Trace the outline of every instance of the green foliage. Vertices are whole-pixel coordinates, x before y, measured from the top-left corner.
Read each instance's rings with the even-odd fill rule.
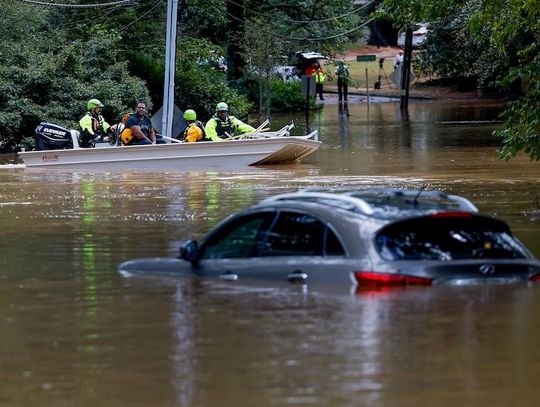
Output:
[[[227,84],[225,73],[217,68],[216,61],[222,56],[222,51],[217,47],[202,39],[184,38],[179,42],[177,59],[178,63],[175,79],[176,87],[175,87],[177,103],[182,110],[189,109],[196,110],[199,120],[206,120],[214,114],[216,105],[220,100],[228,103],[232,114],[239,117],[246,117],[252,106],[246,97],[241,95]]]
[[[525,89],[524,95],[518,99],[512,101],[507,104],[502,116],[505,121],[504,128],[494,132],[495,136],[502,138],[503,142],[503,146],[498,150],[503,159],[507,160],[515,156],[518,152],[523,151],[533,160],[540,160],[540,83],[537,78],[540,78],[540,57],[536,56],[534,60],[525,67],[518,69],[512,69],[509,74],[505,79],[507,84],[512,82],[519,81]]]
[[[114,43],[112,39],[103,36],[100,41],[69,41],[61,31],[50,31],[45,35],[34,35],[32,41],[4,42],[2,46],[3,52],[0,65],[0,90],[4,96],[0,101],[0,135],[5,140],[12,140],[10,144],[20,141],[23,136],[33,134],[33,130],[39,122],[44,121],[71,128],[77,128],[79,118],[85,113],[87,100],[94,97],[103,101],[107,106],[104,113],[109,120],[113,120],[117,114],[123,111],[137,99],[149,97],[144,83],[140,79],[130,76],[125,62],[115,62],[113,53]]]
[[[540,109],[538,83],[539,74],[538,65],[540,50],[540,8],[537,1],[521,0],[383,0],[379,12],[389,15],[400,24],[408,26],[418,21],[430,21],[432,30],[426,45],[426,50],[422,55],[421,66],[427,71],[435,71],[441,76],[452,79],[458,84],[471,83],[482,91],[488,91],[498,88],[500,93],[512,96],[513,100],[506,104],[502,117],[506,121],[503,129],[494,133],[503,139],[503,146],[500,150],[501,157],[507,160],[523,150],[531,159],[538,160],[540,156],[539,147],[539,127]],[[526,82],[527,86],[516,86]]]
[[[295,111],[302,110],[305,106],[306,97],[301,94],[301,81],[290,81],[286,82],[279,80],[273,80],[270,88],[271,92],[272,108],[273,111]]]
[[[359,30],[354,29],[366,21],[368,17],[360,12],[352,13],[353,7],[353,2],[349,0],[334,0],[330,2],[325,0],[252,0],[246,2],[247,6],[246,10],[247,26],[251,26],[255,31],[259,30],[260,35],[267,35],[283,48],[286,55],[292,56],[297,51],[318,51],[330,55],[341,53],[359,34]],[[262,19],[267,23],[263,26],[259,26],[250,22],[255,18]]]

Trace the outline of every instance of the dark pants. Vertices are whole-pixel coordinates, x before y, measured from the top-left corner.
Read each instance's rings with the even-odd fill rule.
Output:
[[[324,100],[323,93],[323,84],[321,83],[316,83],[316,93],[319,97],[320,100]]]
[[[338,78],[337,82],[338,94],[339,101],[343,100],[347,101],[348,97],[348,84],[346,79],[344,80]]]

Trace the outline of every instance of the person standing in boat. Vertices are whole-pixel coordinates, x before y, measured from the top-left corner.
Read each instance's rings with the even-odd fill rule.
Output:
[[[216,107],[216,112],[214,116],[208,120],[205,126],[206,139],[207,138],[213,141],[221,141],[230,138],[236,134],[240,134],[251,133],[255,131],[255,128],[228,114],[228,105],[224,102],[219,102]]]
[[[186,128],[184,130],[180,136],[180,139],[186,142],[209,141],[209,140],[205,138],[204,124],[197,120],[196,112],[192,109],[188,109],[184,112],[183,117],[187,124]]]
[[[113,131],[115,130],[114,126],[110,126],[105,120],[101,114],[104,105],[97,99],[92,99],[87,102],[87,108],[88,110],[84,116],[80,119],[79,124],[81,128],[81,147],[94,147],[96,141],[108,141],[107,135],[109,131]]]
[[[135,107],[135,113],[130,115],[125,124],[125,129],[121,135],[122,142],[127,145],[139,145],[156,144],[156,133],[150,118],[146,114],[146,106],[145,102],[138,102]],[[159,145],[165,142],[158,142]],[[130,132],[126,131],[129,129]]]

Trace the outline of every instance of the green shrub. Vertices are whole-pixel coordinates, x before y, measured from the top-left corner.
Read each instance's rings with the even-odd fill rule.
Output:
[[[299,111],[305,109],[306,97],[301,94],[301,81],[289,81],[285,82],[280,80],[276,80],[272,82],[270,89],[271,95],[271,107],[273,111]],[[313,98],[310,98],[309,103],[311,109],[315,108],[316,106]]]

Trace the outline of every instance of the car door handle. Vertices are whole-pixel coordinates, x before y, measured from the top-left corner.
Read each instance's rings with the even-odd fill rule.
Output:
[[[297,270],[292,273],[288,274],[287,277],[288,281],[292,283],[305,283],[308,277],[308,274],[300,271],[301,270]]]
[[[234,281],[238,280],[238,276],[237,274],[230,271],[226,271],[226,272],[220,275],[219,277],[224,280],[229,281]]]

